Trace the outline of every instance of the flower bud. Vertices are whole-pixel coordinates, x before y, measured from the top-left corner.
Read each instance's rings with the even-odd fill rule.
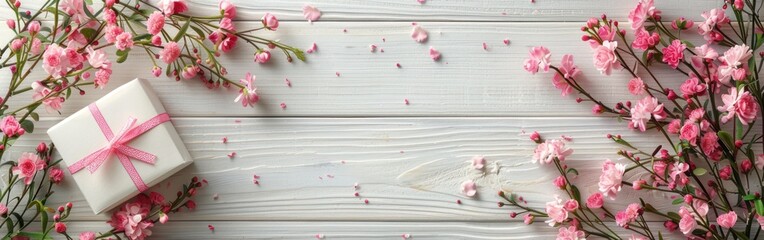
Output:
[[[753,165],[750,159],[746,159],[742,161],[740,165],[741,172],[744,174],[748,174],[752,169]]]
[[[65,223],[61,222],[57,222],[56,224],[55,222],[55,228],[56,232],[61,233],[65,233],[67,231],[67,227]]]
[[[15,20],[11,19],[7,19],[6,22],[7,25],[9,29],[15,29],[16,25],[16,24]]]

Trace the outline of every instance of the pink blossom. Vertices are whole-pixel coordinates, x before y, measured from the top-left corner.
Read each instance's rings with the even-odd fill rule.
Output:
[[[699,135],[700,131],[699,125],[694,122],[688,121],[686,121],[684,125],[682,127],[680,131],[680,139],[688,141],[691,145],[695,146],[697,142],[696,140]]]
[[[559,176],[553,180],[553,183],[557,188],[564,189],[566,185],[566,181],[564,177],[563,176]]]
[[[620,69],[620,64],[615,54],[615,50],[617,47],[618,43],[614,41],[604,41],[601,45],[597,46],[594,50],[593,61],[596,68],[601,74],[610,75],[613,69]]]
[[[698,226],[696,220],[692,216],[688,214],[681,217],[679,224],[679,228],[681,232],[685,235],[690,235],[694,229]]]
[[[524,224],[528,225],[532,224],[535,218],[535,216],[529,213],[523,216],[523,220]]]
[[[704,154],[713,160],[719,160],[721,157],[720,144],[719,146],[717,134],[713,132],[707,132],[702,136],[700,145]]]
[[[94,68],[100,68],[110,66],[110,62],[107,55],[105,54],[103,50],[95,50],[91,47],[90,46],[86,48],[86,50],[88,58],[88,63]]]
[[[181,77],[184,79],[191,79],[197,76],[198,73],[200,69],[199,66],[191,65],[193,66],[186,66],[181,73]]]
[[[66,58],[66,54],[65,49],[57,45],[53,44],[48,46],[43,56],[43,67],[46,72],[55,78],[59,78],[63,76],[71,69],[69,65],[68,59]]]
[[[532,47],[529,52],[529,58],[525,60],[524,65],[524,69],[530,73],[534,74],[538,72],[540,67],[546,72],[548,71],[550,66],[551,66],[550,62],[551,54],[547,48],[543,46],[539,46],[537,47]]]
[[[633,95],[640,95],[644,93],[645,91],[645,85],[641,78],[640,77],[636,77],[631,79],[628,84],[628,88],[629,92]]]
[[[694,96],[703,96],[706,90],[706,85],[699,82],[701,81],[696,77],[692,77],[688,79],[680,86],[681,93],[682,92],[683,93],[685,98],[688,98]]]
[[[484,167],[486,163],[486,159],[482,156],[474,156],[471,160],[473,168],[478,170],[482,170]]]
[[[734,4],[733,4],[735,8],[735,9],[740,10],[742,10],[744,6],[744,1],[742,0],[734,0]]]
[[[234,4],[229,0],[220,0],[219,5],[219,10],[220,8],[223,12],[223,16],[226,18],[231,18],[231,19],[235,18],[236,14],[236,8]]]
[[[49,173],[49,179],[52,183],[57,184],[61,183],[63,181],[64,177],[64,173],[61,169],[57,167],[52,167],[54,168],[50,168]]]
[[[244,79],[240,79],[240,82],[245,85],[240,91],[240,93],[234,101],[237,102],[241,101],[243,107],[249,106],[254,107],[254,104],[259,101],[259,96],[256,92],[257,88],[254,84],[256,77],[248,72]]]
[[[604,195],[612,200],[614,200],[617,194],[621,190],[622,182],[622,178],[625,171],[626,166],[622,164],[613,162],[609,159],[607,159],[603,165],[602,169],[602,173],[599,179],[599,184],[598,182],[599,189]]]
[[[633,10],[630,11],[628,15],[629,22],[631,25],[632,29],[637,29],[641,28],[646,20],[655,13],[655,9],[654,5],[653,0],[640,0]]]
[[[719,58],[722,63],[719,69],[720,76],[722,82],[728,82],[730,78],[737,80],[744,80],[748,66],[748,61],[752,56],[752,50],[748,46],[744,45],[737,45],[730,48],[725,52],[723,56]]]
[[[103,12],[103,19],[109,24],[117,24],[117,14],[114,10],[110,8],[106,8]]]
[[[461,193],[466,196],[470,197],[474,196],[477,192],[477,187],[476,183],[471,180],[465,180],[461,185]]]
[[[535,163],[538,162],[543,164],[547,164],[551,163],[555,158],[560,161],[564,161],[566,157],[572,154],[573,150],[566,147],[564,141],[557,139],[547,139],[544,143],[540,143],[534,151],[534,155],[531,162]]]
[[[132,36],[133,35],[128,32],[124,32],[116,36],[115,47],[118,49],[124,51],[133,47],[134,42],[133,44]]]
[[[54,225],[55,231],[58,233],[65,233],[67,231],[67,227],[65,223],[63,222],[56,222]]]
[[[602,41],[611,41],[611,42],[615,40],[616,32],[617,34],[616,30],[607,25],[602,25],[597,31],[597,33]],[[594,47],[599,46],[599,42],[596,41],[596,40],[592,40],[591,39],[590,44],[593,49]]]
[[[760,170],[764,169],[764,154],[758,154],[757,156],[756,154],[756,159],[755,164],[757,169],[758,168]]]
[[[676,134],[680,132],[681,124],[681,120],[679,119],[674,119],[668,124],[667,128],[668,132],[675,134]]]
[[[307,50],[306,48],[306,53],[312,53],[316,51],[317,50],[317,46],[316,43],[313,43]]]
[[[164,63],[169,64],[173,62],[180,56],[181,52],[180,48],[177,43],[172,41],[168,41],[164,46],[163,50],[161,50],[159,54],[160,58]]]
[[[684,50],[686,49],[686,45],[676,38],[671,44],[661,50],[663,54],[662,61],[670,66],[675,69],[677,68],[679,63],[683,60],[684,56]]]
[[[564,205],[565,210],[569,212],[573,212],[579,208],[579,204],[577,200],[573,199],[570,199],[566,201]]]
[[[438,61],[441,57],[441,53],[433,47],[430,47],[429,50],[429,54],[432,60],[434,61]]]
[[[266,63],[270,60],[271,56],[271,54],[269,51],[265,50],[259,50],[255,55],[255,62],[262,64]]]
[[[279,20],[273,15],[269,13],[266,13],[262,18],[262,20],[261,20],[263,24],[267,29],[272,30],[274,31],[278,29],[279,25]]]
[[[534,133],[531,133],[529,137],[530,139],[531,140],[537,143],[540,143],[541,138],[540,134],[536,131],[532,132]]]
[[[48,96],[54,93],[53,91],[37,82],[32,82],[32,88],[34,91],[33,98],[36,102],[42,100],[43,104],[45,107],[47,112],[55,112],[60,110],[64,101],[64,97],[54,96]]]
[[[619,226],[623,227],[627,227],[629,223],[633,222],[640,215],[642,210],[639,204],[635,203],[631,203],[633,204],[629,204],[625,210],[617,212],[616,217],[615,215],[616,222]]]
[[[162,71],[162,69],[160,67],[156,66],[155,65],[152,69],[152,75],[156,77],[159,77],[161,75]]]
[[[28,185],[31,183],[36,173],[41,170],[45,168],[45,162],[39,158],[36,154],[26,152],[21,154],[21,155],[16,166],[12,167],[12,173],[18,175],[22,179],[23,179],[25,184]]]
[[[0,215],[3,215],[7,213],[8,209],[6,205],[1,203],[0,204]]]
[[[744,159],[740,164],[740,169],[742,173],[747,174],[752,170],[753,166],[753,165],[750,159]]]
[[[667,232],[672,232],[676,230],[678,227],[678,225],[674,222],[671,220],[666,220],[664,223],[664,227],[669,231]]]
[[[100,69],[95,72],[94,82],[96,86],[97,87],[103,89],[104,86],[109,82],[112,72],[109,66],[108,68],[104,68]]]
[[[708,12],[704,12],[700,15],[706,20],[698,25],[698,31],[700,35],[705,35],[715,30],[717,25],[727,23],[731,20],[725,15],[725,11],[722,9],[718,9],[714,8]]]
[[[152,35],[151,42],[154,46],[161,46],[162,44],[162,40],[161,36],[157,35],[153,36]]]
[[[88,7],[91,13],[92,11],[89,6],[85,6],[83,0],[64,0],[59,3],[59,7],[71,17],[75,23],[80,24],[84,24],[91,20],[84,12],[84,7]]]
[[[165,17],[161,12],[157,11],[154,11],[149,17],[146,23],[147,27],[147,30],[149,34],[156,35],[160,33],[161,32],[165,22]]]
[[[595,104],[592,108],[592,113],[596,115],[601,114],[603,111],[604,113],[604,108],[599,104]]]
[[[724,124],[737,115],[742,124],[745,125],[754,121],[758,112],[758,105],[754,97],[748,92],[744,90],[740,91],[737,88],[733,87],[729,89],[729,94],[722,94],[721,98],[724,105],[718,107],[718,110],[726,113],[721,119]]]
[[[35,56],[41,53],[42,47],[42,43],[40,39],[36,38],[35,37],[32,41],[32,43],[30,48],[30,52],[32,56]]]
[[[25,132],[15,117],[15,116],[11,115],[7,115],[0,120],[0,130],[8,137],[20,136],[24,134]]]
[[[589,208],[593,209],[597,209],[602,207],[604,203],[603,195],[601,192],[597,192],[593,194],[588,198],[587,197],[586,206]]]
[[[759,224],[761,229],[764,230],[764,217],[760,215],[757,214],[756,217],[756,219],[758,223]],[[1,210],[0,213],[2,212]],[[0,205],[2,205],[1,203]]]
[[[686,18],[682,17],[680,17],[673,21],[671,25],[674,30],[684,30],[689,29],[693,27],[694,23],[692,20],[687,20]]]
[[[40,30],[41,28],[40,22],[38,21],[33,21],[28,24],[27,28],[30,34],[33,35],[37,34]]]
[[[568,211],[565,209],[559,196],[555,195],[555,201],[547,202],[546,205],[545,210],[549,218],[546,222],[551,226],[555,226],[556,224],[563,223],[568,217]]]
[[[9,29],[13,30],[14,28],[15,30],[16,24],[15,20],[11,19],[7,19],[6,22],[7,25]]]
[[[10,47],[11,46],[11,51],[18,53],[21,48],[26,44],[27,40],[27,38],[18,38],[11,41]]]
[[[169,216],[168,215],[164,213],[160,213],[159,222],[163,224],[164,224],[169,220]]]
[[[421,43],[426,41],[428,37],[428,35],[427,31],[420,26],[418,25],[414,25],[412,31],[410,35],[412,39],[413,39],[417,42]]]
[[[79,240],[95,240],[95,236],[96,237],[94,232],[86,231],[88,232],[84,232],[80,233],[79,238]]]
[[[732,175],[732,170],[730,166],[728,165],[720,169],[718,175],[719,173],[719,177],[724,180],[730,180]]]
[[[307,4],[303,6],[303,14],[304,18],[310,22],[317,21],[320,17],[322,12],[315,7],[311,5],[307,5]]]
[[[226,36],[222,41],[220,45],[220,49],[224,52],[230,52],[236,45],[238,38],[236,35],[232,34],[227,34],[224,36]]]
[[[556,236],[556,240],[583,240],[587,239],[585,237],[586,233],[583,231],[579,231],[576,226],[570,226],[568,227],[560,227],[558,231],[558,235]]]
[[[638,129],[644,132],[646,129],[646,123],[653,118],[657,120],[661,120],[665,118],[666,114],[663,109],[663,104],[659,104],[657,99],[650,96],[646,96],[646,97],[637,102],[630,111],[631,116],[631,120],[628,126],[633,129]]]
[[[718,225],[724,228],[732,228],[735,224],[737,220],[737,216],[736,212],[732,211],[729,212],[724,214],[720,214],[717,218],[716,220]]]
[[[660,35],[654,31],[652,34],[643,28],[640,28],[635,31],[635,38],[632,43],[632,47],[636,49],[645,50],[653,47],[660,42]]]
[[[122,28],[115,24],[113,25],[108,25],[104,30],[104,40],[105,38],[108,43],[115,43],[116,41],[117,36],[123,33],[124,32]]]
[[[569,54],[565,54],[562,58],[562,62],[558,69],[564,75],[560,75],[560,73],[555,73],[552,83],[556,88],[562,90],[561,95],[566,96],[571,93],[573,89],[568,83],[565,79],[569,79],[569,80],[573,81],[573,77],[574,77],[580,73],[580,71],[574,63],[573,60],[573,56]]]
[[[173,15],[177,13],[181,13],[187,11],[188,9],[187,4],[186,6],[185,0],[160,0],[158,4],[158,7],[163,11],[165,15],[170,16],[168,15]]]
[[[688,171],[690,166],[686,163],[675,162],[672,166],[670,174],[670,177],[674,183],[680,186],[684,186],[689,180],[687,176],[684,173]],[[679,179],[676,178],[679,177]]]

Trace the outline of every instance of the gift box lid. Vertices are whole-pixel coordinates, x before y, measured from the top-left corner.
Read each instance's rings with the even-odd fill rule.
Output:
[[[156,160],[153,165],[130,158],[130,161],[146,185],[150,187],[160,182],[190,164],[192,159],[185,146],[178,135],[172,123],[168,121],[160,124],[132,140],[126,145],[156,155]],[[112,153],[106,161],[92,173],[86,168],[71,175],[95,214],[106,211],[139,194],[138,189],[117,157]],[[138,125],[166,111],[146,80],[135,79],[112,91],[94,103],[98,108],[114,134],[118,133],[128,121],[130,117],[136,118]],[[66,165],[70,166],[92,153],[106,146],[108,141],[99,127],[90,110],[86,106],[46,131],[56,146]]]

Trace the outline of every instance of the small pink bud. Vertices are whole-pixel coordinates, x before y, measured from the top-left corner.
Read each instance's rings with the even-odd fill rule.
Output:
[[[533,141],[537,143],[540,143],[541,139],[540,134],[536,131],[532,132],[529,138]]]
[[[14,28],[15,30],[16,24],[15,20],[11,19],[7,19],[6,22],[8,27],[13,30]]]
[[[747,174],[752,170],[753,165],[750,159],[746,159],[741,162],[740,167],[742,173]]]
[[[40,142],[37,147],[36,150],[39,153],[43,153],[47,151],[47,144],[46,146],[45,142]]]
[[[693,199],[694,199],[692,195],[688,194],[684,196],[684,202],[687,204],[692,204]]]
[[[57,222],[56,224],[55,222],[55,228],[56,232],[61,233],[65,233],[67,231],[67,227],[65,223],[61,222]]]

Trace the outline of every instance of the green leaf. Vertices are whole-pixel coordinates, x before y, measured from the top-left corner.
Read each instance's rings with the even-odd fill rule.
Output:
[[[48,221],[48,215],[46,211],[45,213],[45,208],[41,201],[39,200],[35,200],[30,204],[35,206],[37,211],[40,213],[41,217],[41,221],[42,229],[47,229]]]
[[[24,226],[24,220],[20,214],[15,212],[12,212],[10,215],[14,216],[16,219],[16,225],[20,226]]]
[[[192,30],[194,30],[198,36],[199,36],[201,40],[202,39],[206,38],[206,37],[203,31],[197,27],[195,26],[190,26]]]
[[[764,216],[764,202],[760,199],[758,199],[754,201],[756,211],[759,216]]]
[[[668,212],[667,215],[668,217],[677,222],[681,219],[680,215],[675,212]]]
[[[23,129],[28,133],[33,133],[34,129],[34,122],[27,119],[26,119],[22,121],[21,120],[20,124]]]
[[[31,112],[30,115],[34,121],[39,121],[39,114],[35,112]]]
[[[566,172],[567,173],[569,174],[572,173],[576,175],[579,175],[579,172],[574,168],[568,168]]]
[[[673,200],[672,203],[674,205],[678,205],[683,203],[684,202],[684,198],[677,198]]]
[[[151,39],[151,38],[153,35],[146,33],[147,34],[143,34],[133,37],[134,42],[135,41],[138,41]]]
[[[686,45],[686,46],[690,48],[694,48],[695,46],[690,42],[686,40],[682,40],[680,41]]]
[[[659,230],[658,232],[658,236],[659,240],[664,240],[664,239],[661,232]]]
[[[572,184],[568,184],[568,186],[570,186],[572,193],[574,199],[580,202],[581,202],[581,195],[579,190],[576,186]]]
[[[121,51],[123,50],[117,50],[116,54],[118,57],[116,61],[117,63],[121,63],[125,61],[126,61],[127,58],[130,50]]]
[[[698,167],[693,170],[693,174],[696,176],[702,176],[706,174],[707,172],[708,171],[704,168],[702,168]]]
[[[722,141],[726,144],[728,148],[732,149],[734,145],[734,141],[732,135],[729,133],[725,131],[719,131],[717,134]]]
[[[94,13],[91,13],[88,7],[89,6],[84,6],[83,9],[86,15],[87,16],[92,19],[96,19],[96,17],[92,14]],[[90,5],[92,4],[92,0],[91,3],[87,4]],[[89,0],[85,0],[87,1]]]
[[[746,201],[751,201],[756,199],[756,195],[752,194],[749,194],[742,197],[742,199]]]
[[[300,60],[304,62],[306,61],[306,58],[304,52],[300,49],[295,48],[291,51],[293,51],[296,57]]]
[[[57,8],[53,6],[50,6],[45,9],[45,10],[53,14],[55,14],[59,11],[58,10]]]
[[[87,38],[85,39],[92,40],[96,37],[97,32],[95,29],[89,28],[82,28],[80,31],[81,34]]]
[[[624,146],[637,150],[635,147],[634,147],[629,143],[621,138],[613,137],[613,141]]]
[[[173,39],[174,42],[178,42],[186,33],[190,25],[190,23],[192,19],[190,17],[186,22],[179,30],[179,31]]]
[[[47,240],[49,239],[53,239],[52,237],[48,236],[41,232],[20,232],[16,235],[19,236],[23,236],[27,237],[31,239],[43,239]]]

